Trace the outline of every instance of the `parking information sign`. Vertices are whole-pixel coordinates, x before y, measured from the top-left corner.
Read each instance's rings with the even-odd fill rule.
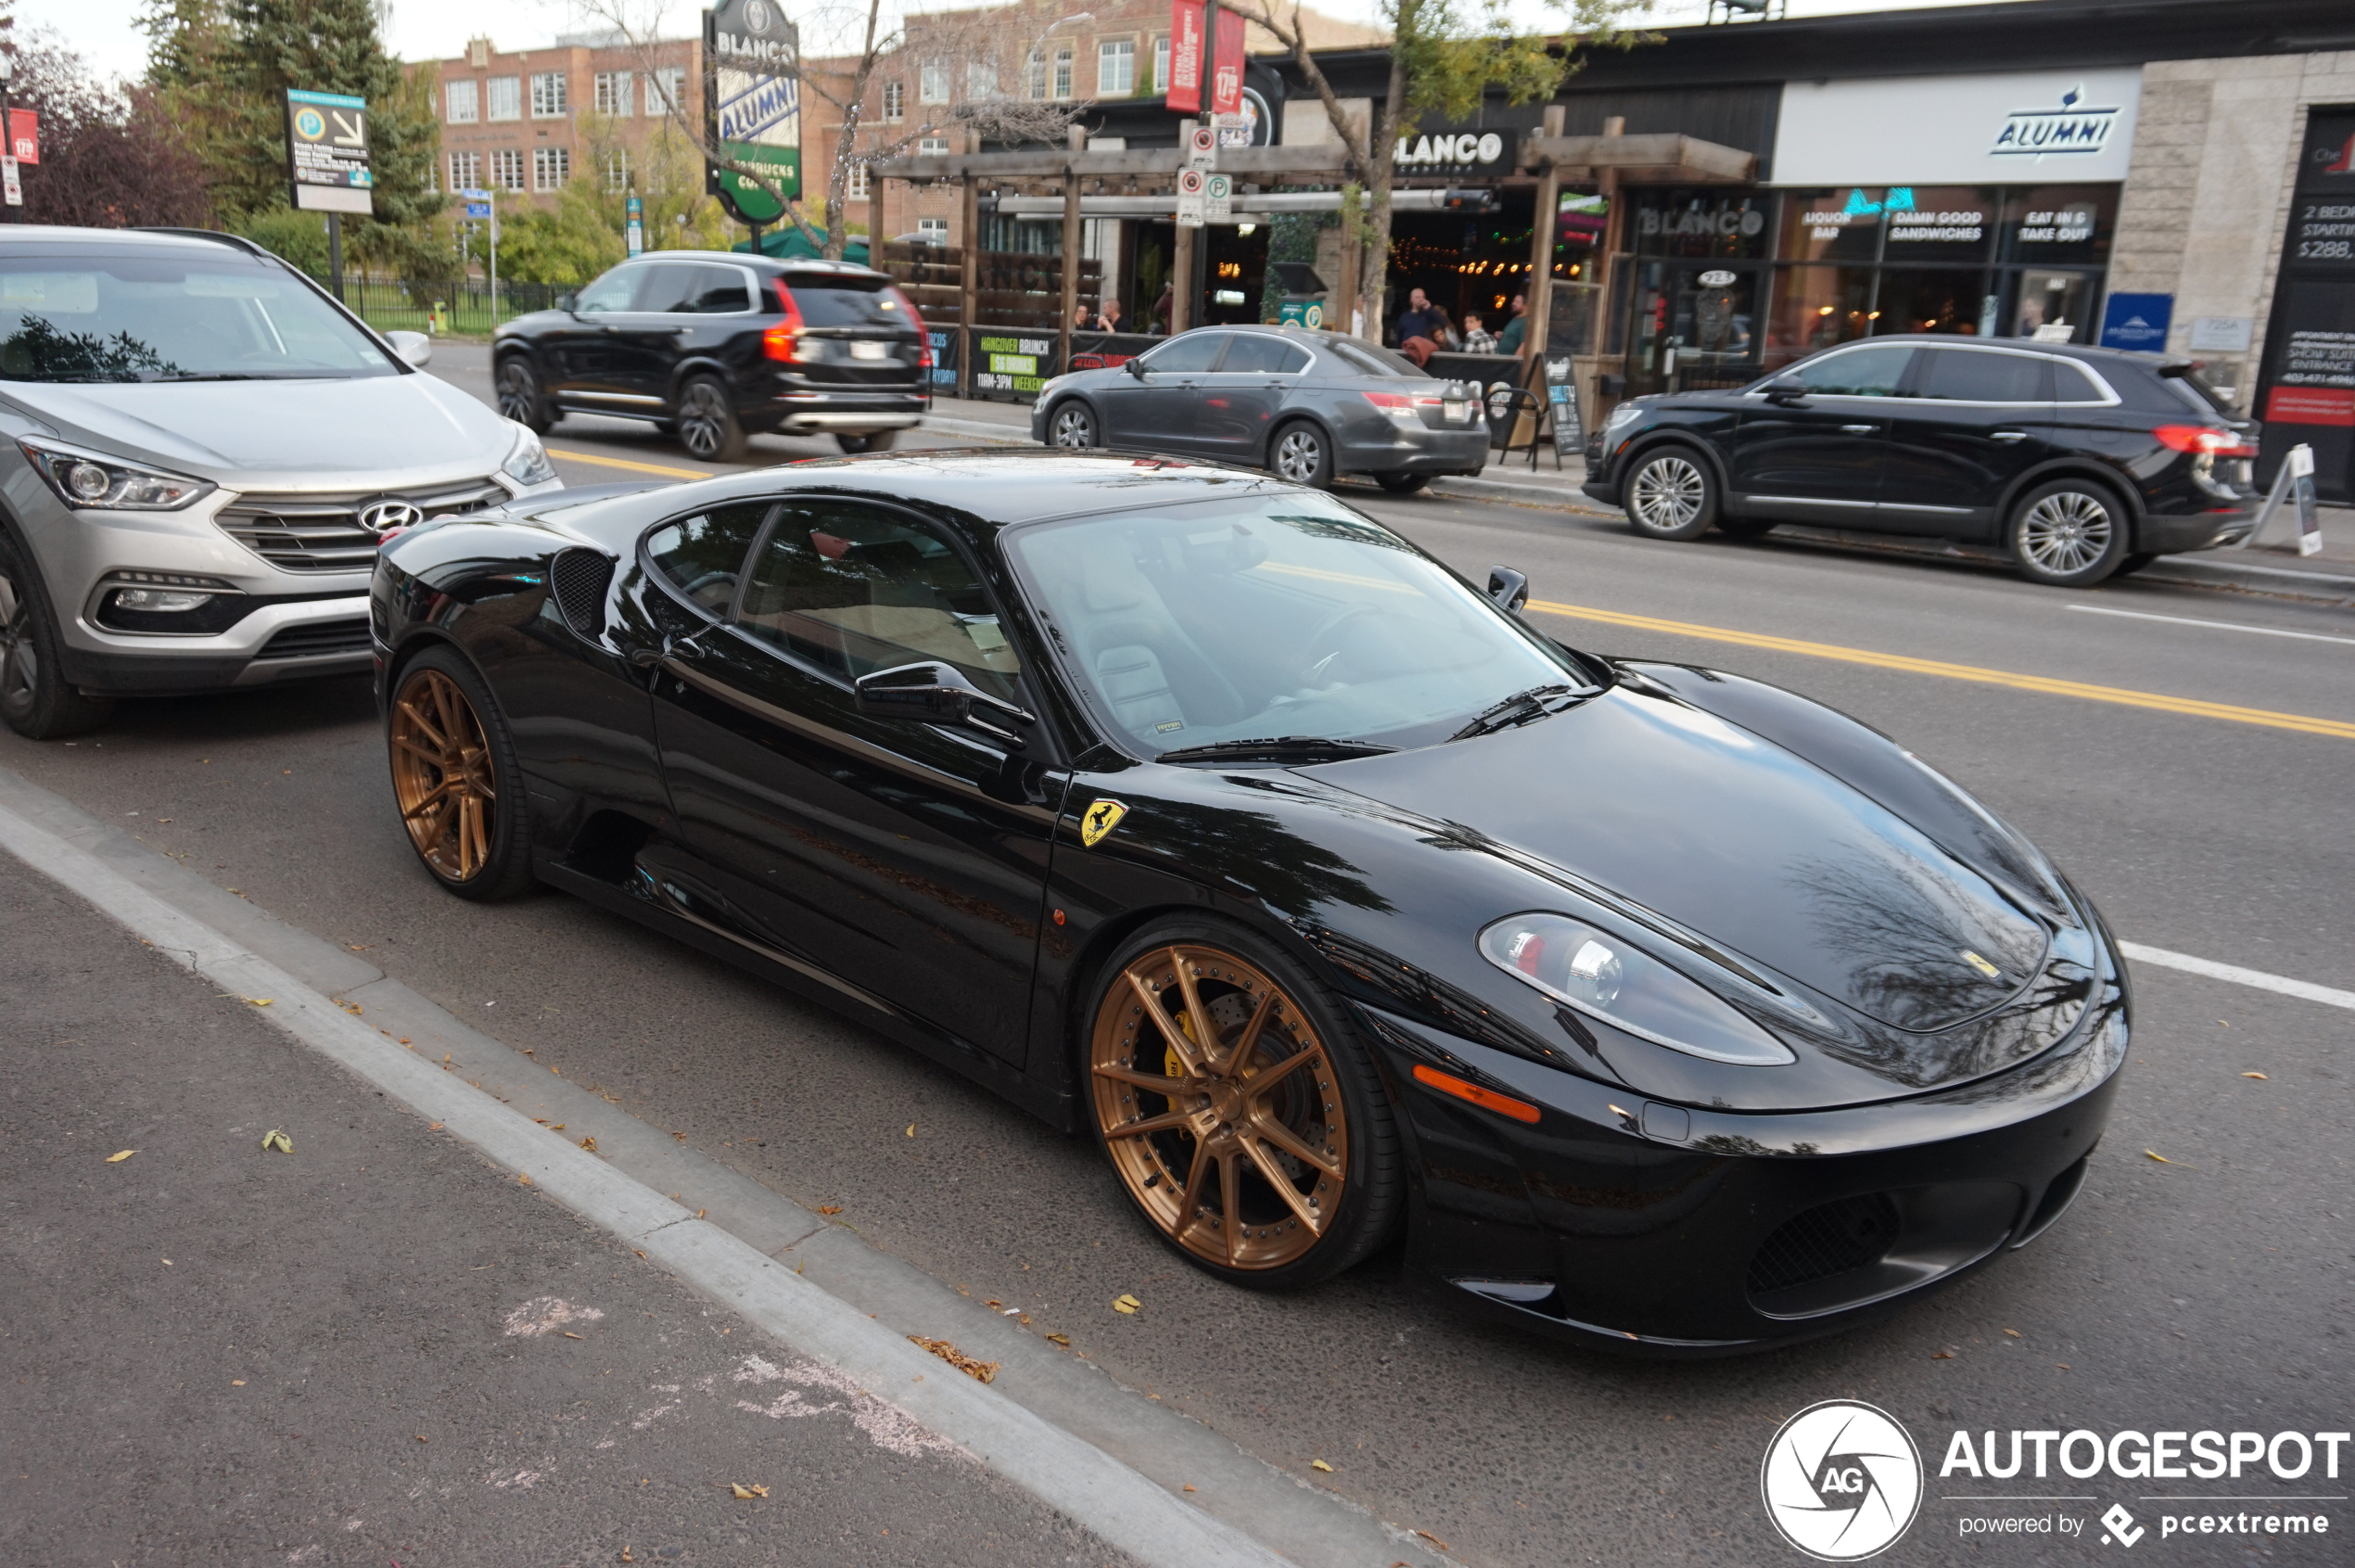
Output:
[[[736,165],[757,165],[787,202],[801,196],[801,143],[798,32],[774,0],[727,0],[705,13],[706,111],[709,136]],[[740,223],[767,224],[784,217],[784,204],[755,179],[714,165],[708,171],[707,187]]]
[[[626,206],[626,231],[625,236],[627,254],[633,257],[642,254],[644,249],[642,198],[634,193],[628,197]]]
[[[1216,167],[1218,142],[1216,130],[1209,126],[1201,126],[1192,131],[1190,136],[1187,149],[1189,168],[1206,171]]]
[[[1203,226],[1205,219],[1206,191],[1206,176],[1198,169],[1189,168],[1178,172],[1176,222],[1178,227],[1198,228]]]
[[[289,89],[286,93],[291,198],[296,210],[366,214],[373,211],[373,179],[368,151],[366,101],[361,97]]]
[[[1204,220],[1212,223],[1225,223],[1232,221],[1231,195],[1232,191],[1232,176],[1225,173],[1209,173],[1204,180]]]

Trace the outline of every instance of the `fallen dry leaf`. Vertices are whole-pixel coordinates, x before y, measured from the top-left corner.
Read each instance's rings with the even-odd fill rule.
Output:
[[[248,998],[244,1000],[250,1005],[260,1008],[271,1006],[274,999],[267,998]]]
[[[1190,1493],[1197,1491],[1197,1487],[1190,1484],[1184,1485],[1183,1490]]]
[[[669,1134],[675,1139],[681,1141],[685,1141],[688,1135],[682,1131],[674,1131]]]
[[[1001,1364],[996,1362],[984,1362],[961,1353],[949,1341],[909,1335],[910,1341],[986,1384],[993,1383]]]
[[[289,1137],[281,1130],[273,1129],[262,1138],[261,1147],[264,1152],[274,1150],[288,1154],[294,1154],[294,1147]]]
[[[1114,1300],[1111,1305],[1115,1312],[1125,1315],[1134,1315],[1142,1305],[1130,1296],[1124,1295]]]
[[[572,1338],[578,1340],[585,1337],[570,1331],[562,1331],[563,1337]]]
[[[646,1254],[641,1249],[633,1249],[636,1255],[643,1259],[646,1258]]]
[[[986,1301],[985,1305],[994,1308],[1002,1307],[1002,1303],[995,1299],[990,1299]]]
[[[428,1442],[429,1438],[425,1434],[416,1434],[415,1440],[421,1443]]]
[[[557,1130],[559,1131],[566,1129],[566,1124],[559,1123],[552,1124],[552,1130]]]
[[[363,1010],[361,1004],[344,1000],[338,1003],[341,1008],[355,1016],[363,1015]]]
[[[1948,1359],[1954,1358],[1954,1353],[1950,1351],[1941,1351],[1933,1354],[1930,1358],[1937,1359]]]
[[[528,1173],[518,1172],[517,1180],[519,1184],[531,1185],[531,1179]]]
[[[2055,1363],[2058,1370],[2072,1370],[2070,1365],[2066,1363]]]
[[[1071,1343],[1067,1335],[1058,1332],[1053,1332],[1044,1336],[1047,1340],[1068,1348]]]
[[[740,1499],[766,1498],[769,1494],[769,1487],[765,1485],[755,1485],[747,1486],[740,1484],[731,1483],[731,1490],[733,1497]]]
[[[131,1149],[127,1149],[107,1157],[106,1163],[119,1163],[133,1156],[137,1151]]]
[[[1329,1473],[1333,1472],[1333,1467],[1320,1458],[1311,1460],[1311,1469]]]
[[[428,1130],[440,1130],[445,1127],[443,1123],[438,1121],[429,1124]]]
[[[916,1133],[916,1124],[910,1123],[907,1128],[905,1135],[910,1138],[913,1138]]]
[[[585,1151],[594,1153],[597,1149],[596,1141],[592,1135],[579,1141],[579,1147]]]
[[[2010,1328],[2005,1328],[2002,1332],[2008,1336],[2016,1338],[2024,1337],[2020,1332]]]
[[[2146,1149],[2143,1152],[2149,1158],[2159,1163],[2175,1163],[2166,1157],[2158,1154],[2154,1151]]]
[[[1448,1544],[1429,1531],[1419,1529],[1413,1532],[1418,1536],[1430,1542],[1442,1551],[1450,1550]]]
[[[838,1214],[842,1212],[842,1205],[821,1205],[818,1211],[821,1215],[830,1216]]]
[[[2261,1072],[2251,1071],[2241,1074],[2243,1077],[2247,1078],[2269,1081],[2268,1075]]]

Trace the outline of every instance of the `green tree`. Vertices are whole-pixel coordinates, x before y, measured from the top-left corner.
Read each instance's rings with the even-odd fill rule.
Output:
[[[368,100],[375,211],[347,227],[347,248],[363,262],[405,269],[431,260],[427,222],[444,203],[431,189],[439,134],[428,75],[409,76],[382,45],[373,0],[150,0],[146,17],[151,80],[176,108],[207,168],[211,203],[234,227],[288,206],[285,94],[290,88],[358,96]]]

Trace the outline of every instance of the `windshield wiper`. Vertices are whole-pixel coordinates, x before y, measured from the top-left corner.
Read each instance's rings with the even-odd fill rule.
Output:
[[[1224,741],[1160,753],[1155,759],[1164,763],[1260,758],[1277,761],[1311,761],[1338,760],[1384,754],[1398,748],[1374,743],[1310,736],[1283,736]]]
[[[1578,688],[1559,683],[1548,683],[1536,686],[1505,698],[1483,711],[1448,739],[1452,741],[1483,735],[1548,714],[1547,698],[1575,694]]]

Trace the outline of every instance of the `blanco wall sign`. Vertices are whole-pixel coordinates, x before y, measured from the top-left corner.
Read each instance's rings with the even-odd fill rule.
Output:
[[[1504,172],[1507,155],[1514,149],[1510,134],[1496,131],[1465,130],[1431,133],[1398,138],[1394,153],[1396,173],[1411,176],[1447,175]]]
[[[1776,185],[1917,185],[2123,181],[2131,159],[2141,91],[2141,70],[2128,68],[2079,71],[2034,71],[1818,83],[1785,83],[1771,177]]]

